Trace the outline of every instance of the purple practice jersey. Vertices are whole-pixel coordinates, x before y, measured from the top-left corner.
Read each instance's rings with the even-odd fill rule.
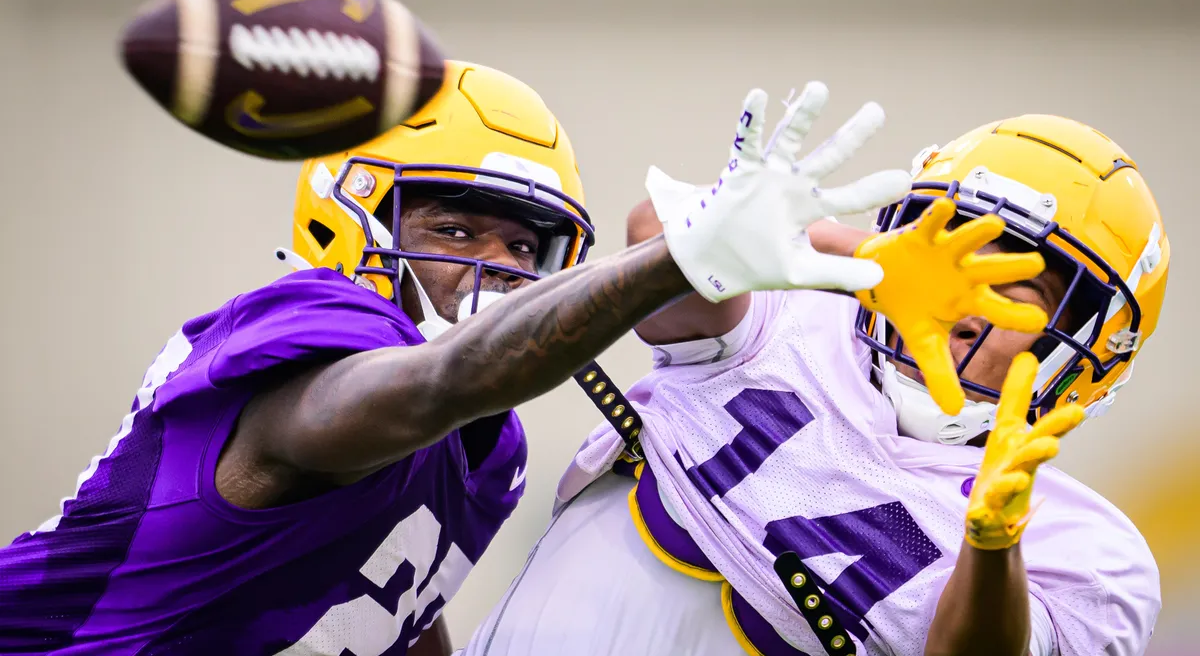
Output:
[[[376,348],[417,345],[424,341],[412,321],[388,301],[330,270],[298,271],[187,323],[168,343],[148,371],[132,407],[103,456],[94,458],[58,516],[0,551],[0,654],[230,656],[308,655],[369,656],[404,654],[457,590],[523,493],[527,443],[514,413],[472,425],[471,439],[494,445],[479,465],[469,468],[459,431],[356,483],[299,503],[266,510],[247,510],[229,504],[214,488],[217,460],[244,405],[271,374],[301,362],[320,363]]]

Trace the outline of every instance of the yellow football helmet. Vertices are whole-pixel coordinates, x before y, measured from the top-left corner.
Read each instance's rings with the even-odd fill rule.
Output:
[[[1090,419],[1105,412],[1130,376],[1135,355],[1155,329],[1165,295],[1170,249],[1159,210],[1133,159],[1108,137],[1081,123],[1057,116],[1028,115],[983,125],[943,147],[932,146],[922,151],[913,162],[914,190],[905,200],[880,211],[875,229],[892,230],[913,222],[934,198],[944,196],[956,200],[960,217],[975,218],[992,212],[1006,221],[1006,236],[1042,254],[1048,267],[1066,275],[1067,293],[1034,349],[1040,363],[1029,420],[1033,421],[1063,403],[1083,403]],[[949,417],[914,399],[915,382],[898,375],[887,358],[916,366],[902,351],[903,343],[888,346],[889,325],[871,312],[859,311],[857,332],[878,354],[884,390],[897,406],[902,428],[932,442],[962,443],[992,427],[995,405],[970,403],[959,416]],[[963,379],[963,387],[997,400],[1000,391]],[[990,325],[977,339],[958,368],[960,375],[990,332]],[[1055,327],[1069,308],[1072,325],[1069,331]]]
[[[403,124],[353,150],[305,162],[298,182],[293,225],[293,252],[279,248],[276,256],[295,267],[315,266],[337,269],[399,304],[398,286],[410,259],[452,262],[475,267],[476,283],[471,312],[479,305],[483,270],[501,271],[532,280],[581,263],[594,239],[592,224],[583,204],[582,186],[573,148],[561,125],[532,88],[500,71],[466,62],[447,62],[446,84],[427,106]],[[482,260],[403,250],[400,240],[404,198],[416,195],[483,202],[490,213],[525,222],[542,236],[534,273]],[[426,321],[434,320],[433,311],[418,281]]]

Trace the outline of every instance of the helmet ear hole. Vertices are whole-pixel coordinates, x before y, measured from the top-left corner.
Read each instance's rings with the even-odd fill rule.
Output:
[[[334,231],[322,223],[315,219],[310,219],[307,228],[309,232],[322,249],[328,248],[335,236]]]

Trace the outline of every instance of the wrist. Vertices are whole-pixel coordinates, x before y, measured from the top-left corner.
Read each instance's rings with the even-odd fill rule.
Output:
[[[967,544],[978,551],[993,552],[1011,550],[1019,544],[1027,518],[1023,518],[1017,525],[994,526],[968,520],[964,537]]]
[[[681,282],[684,287],[681,292],[695,292],[711,303],[717,303],[748,290],[739,288],[731,291],[729,282],[738,283],[736,279],[722,281],[726,277],[721,274],[720,256],[713,253],[705,242],[713,237],[707,234],[699,235],[677,224],[664,224],[664,233],[642,243],[654,244],[656,255],[661,252],[666,261],[662,265],[662,274],[670,276],[671,285]]]
[[[639,244],[647,249],[647,256],[650,260],[649,266],[653,271],[654,276],[668,292],[673,297],[696,291],[692,283],[671,252],[664,234],[660,233]]]

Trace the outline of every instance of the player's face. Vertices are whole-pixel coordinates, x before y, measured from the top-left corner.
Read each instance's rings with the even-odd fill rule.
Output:
[[[478,259],[534,273],[540,237],[524,223],[488,214],[456,210],[433,201],[420,200],[406,207],[401,236],[403,250]],[[473,267],[450,263],[409,260],[410,265],[440,316],[451,322],[456,322],[460,303],[474,292],[475,272]],[[513,274],[484,270],[480,290],[507,293],[532,281]],[[417,293],[410,275],[402,280],[401,297],[404,311],[412,317],[422,317]]]
[[[1018,354],[1031,348],[1041,335],[993,328],[962,373],[962,378],[997,390],[1001,388],[1010,364]],[[1057,272],[1047,270],[1034,279],[992,287],[1000,294],[1016,302],[1027,303],[1040,307],[1051,317],[1056,311],[1065,294],[1066,286],[1063,277]],[[950,349],[956,364],[962,361],[987,325],[987,321],[979,317],[969,317],[958,322],[950,331]],[[895,363],[899,372],[918,381],[924,382],[920,372],[913,367],[900,363]],[[993,242],[978,250],[979,254],[996,253],[1003,250]],[[995,400],[967,390],[966,395],[969,400],[994,402]],[[1065,311],[1058,327],[1062,327],[1071,319]]]

